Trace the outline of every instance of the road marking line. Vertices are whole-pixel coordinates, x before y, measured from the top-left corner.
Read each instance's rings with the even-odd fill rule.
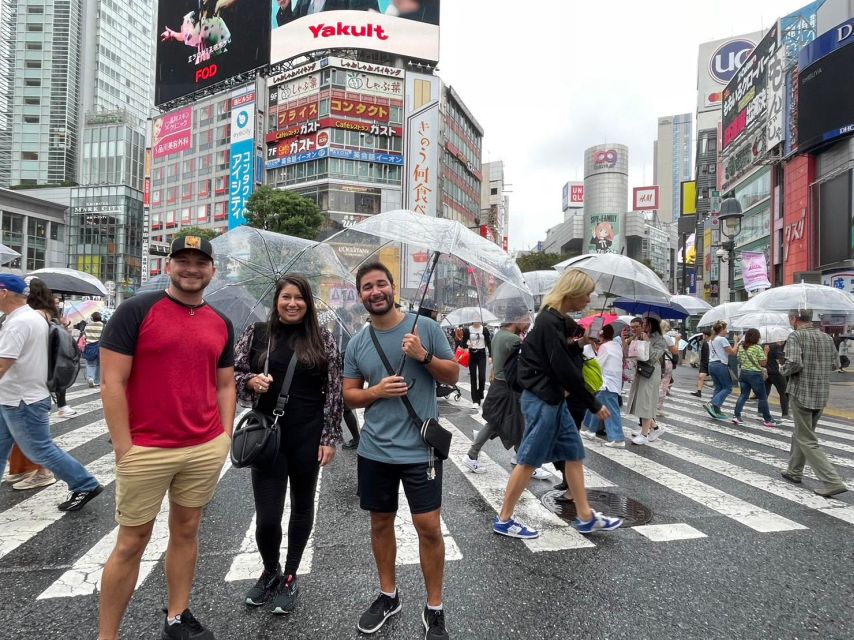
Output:
[[[418,536],[413,524],[411,511],[402,486],[399,492],[399,507],[395,519],[395,531],[397,546],[396,565],[411,565],[420,563],[419,541]],[[463,559],[461,551],[449,531],[444,519],[440,517],[440,523],[442,534],[445,544],[445,561],[454,561]]]
[[[73,407],[76,412],[74,416],[61,416],[56,412],[51,412],[49,417],[51,425],[60,424],[66,421],[86,415],[102,409],[103,408],[102,401],[99,399],[77,405]]]
[[[756,506],[661,464],[630,451],[592,446],[589,450],[647,478],[648,479],[750,528],[763,533],[806,529],[806,527],[788,519]]]
[[[650,525],[641,525],[632,527],[632,530],[642,535],[653,542],[668,542],[672,541],[693,539],[706,538],[707,535],[685,523],[674,523],[672,524]]]
[[[525,525],[540,531],[540,538],[522,541],[532,552],[553,551],[595,547],[595,545],[574,529],[565,521],[545,507],[531,492],[526,490],[522,495],[516,507],[515,514]],[[500,512],[509,475],[501,466],[495,463],[486,454],[480,453],[487,463],[492,465],[486,474],[473,474],[460,462],[467,453],[472,441],[447,419],[440,418],[440,422],[453,433],[450,456],[451,460],[460,470],[464,476],[496,513]],[[484,522],[484,532],[490,523]]]

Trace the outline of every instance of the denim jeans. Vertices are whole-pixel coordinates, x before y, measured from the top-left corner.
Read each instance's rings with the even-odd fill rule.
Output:
[[[729,368],[726,364],[716,361],[709,363],[709,372],[712,377],[714,384],[714,390],[711,404],[719,410],[722,408],[723,403],[732,390],[732,381]]]
[[[95,384],[100,384],[100,359],[98,356],[94,361],[86,360],[86,376],[87,382],[89,379],[94,380]]]
[[[92,491],[99,485],[98,481],[74,458],[57,446],[51,438],[48,418],[52,400],[48,397],[43,400],[28,405],[22,401],[17,407],[0,405],[0,467],[5,467],[7,458],[14,443],[18,444],[24,455],[34,463],[41,465],[52,471],[57,478],[66,482],[71,491]]]
[[[751,390],[755,393],[758,399],[758,408],[765,421],[771,422],[772,418],[769,409],[765,384],[761,372],[756,371],[742,370],[739,376],[740,395],[736,403],[734,414],[736,418],[740,418],[744,406],[750,394]]]
[[[619,394],[606,390],[602,390],[596,396],[600,403],[608,409],[611,415],[604,423],[608,441],[624,441],[625,438],[623,433],[619,402]],[[595,432],[602,421],[588,410],[585,415],[584,422],[585,427],[590,431]]]

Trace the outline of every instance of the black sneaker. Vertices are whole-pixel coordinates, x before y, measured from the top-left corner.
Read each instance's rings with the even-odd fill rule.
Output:
[[[368,609],[362,614],[357,625],[358,630],[364,633],[373,633],[377,631],[381,628],[388,618],[400,612],[402,607],[399,590],[393,598],[381,593]]]
[[[698,391],[691,392],[690,395],[697,397],[702,397],[702,391],[698,390]]]
[[[278,588],[273,598],[273,613],[278,614],[289,614],[294,610],[299,589],[296,576],[294,575],[289,575],[280,581]]]
[[[279,586],[280,582],[283,578],[280,567],[277,567],[273,573],[266,570],[265,569],[253,587],[246,593],[245,600],[245,604],[252,606],[261,606],[271,599]]]
[[[425,606],[422,615],[422,621],[425,628],[425,640],[449,640],[449,635],[445,627],[444,610],[430,610]]]
[[[567,483],[564,481],[552,486],[553,491],[554,490],[565,491],[569,488],[568,487]]]
[[[163,630],[161,634],[161,640],[215,640],[214,634],[199,623],[192,614],[189,609],[185,609],[180,615],[180,622],[172,625],[165,621]]]
[[[90,491],[77,491],[71,492],[67,500],[58,505],[58,509],[62,511],[75,511],[80,509],[91,500],[100,494],[104,488],[100,483],[96,488]]]

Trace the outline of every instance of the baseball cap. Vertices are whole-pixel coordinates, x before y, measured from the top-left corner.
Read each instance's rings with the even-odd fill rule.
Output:
[[[24,295],[29,294],[29,288],[24,279],[16,275],[10,274],[0,274],[0,289],[7,290],[17,294]]]
[[[187,235],[173,240],[171,244],[169,258],[173,257],[177,253],[184,250],[196,250],[203,253],[213,260],[213,251],[212,244],[207,240],[199,236]]]

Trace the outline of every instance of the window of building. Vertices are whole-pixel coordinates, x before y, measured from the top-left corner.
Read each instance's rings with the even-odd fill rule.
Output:
[[[228,205],[227,201],[222,201],[214,204],[214,220],[216,221],[223,220],[227,219],[228,213]]]
[[[198,197],[201,198],[209,197],[211,190],[211,181],[212,180],[208,179],[198,181]]]
[[[183,177],[186,179],[188,177],[192,177],[195,170],[195,159],[192,158],[184,160],[182,168]]]
[[[169,228],[177,226],[175,215],[175,210],[170,210],[165,213],[164,219],[165,217],[165,224],[166,228]]]
[[[40,23],[28,23],[27,26],[27,31],[30,32],[42,32],[43,30],[43,25]]]
[[[181,210],[181,222],[182,226],[185,225],[189,225],[191,222],[191,207],[186,207]]]
[[[26,124],[38,124],[40,121],[40,116],[32,115],[24,115],[23,118],[23,122]]]
[[[27,13],[32,14],[43,14],[44,12],[44,7],[40,5],[32,5],[32,4],[27,7]]]
[[[30,69],[42,69],[42,64],[40,60],[25,60],[25,68]]]
[[[491,188],[490,190],[490,194],[493,195],[497,195],[498,193],[498,188]]]
[[[230,99],[225,100],[221,101],[216,104],[216,112],[218,121],[225,120],[230,118]]]
[[[41,51],[42,49],[42,44],[39,42],[27,42],[26,45],[26,49],[32,51]]]
[[[37,78],[25,78],[24,83],[24,87],[37,87],[41,86],[41,79]]]
[[[213,106],[209,104],[200,108],[199,111],[200,125],[209,124],[212,118],[213,112]]]
[[[32,151],[22,151],[21,156],[22,160],[39,160],[39,153]]]
[[[202,223],[206,223],[209,218],[209,211],[210,205],[206,204],[197,207],[197,222]]]
[[[211,148],[213,141],[213,131],[209,129],[204,131],[200,131],[198,135],[199,143],[199,150],[203,151]]]
[[[216,132],[217,144],[224,144],[229,142],[230,132],[230,123],[218,126]]]
[[[24,96],[24,104],[31,106],[38,106],[41,102],[40,97],[32,96]]]
[[[161,219],[161,214],[158,212],[152,212],[151,217],[151,230],[158,230],[162,228]]]
[[[65,225],[57,222],[52,222],[50,226],[50,239],[54,241],[60,242],[64,242],[65,238]]]
[[[181,185],[181,200],[184,201],[192,199],[193,195],[193,182],[186,182]]]
[[[229,168],[230,150],[227,149],[216,153],[216,170],[226,170]]]
[[[162,197],[162,190],[158,189],[152,191],[151,198],[152,205],[157,205],[161,203]]]
[[[229,183],[227,174],[226,176],[218,176],[215,180],[215,195],[221,195],[228,192]]]
[[[177,187],[168,187],[166,191],[167,193],[167,204],[175,204],[177,197]]]

